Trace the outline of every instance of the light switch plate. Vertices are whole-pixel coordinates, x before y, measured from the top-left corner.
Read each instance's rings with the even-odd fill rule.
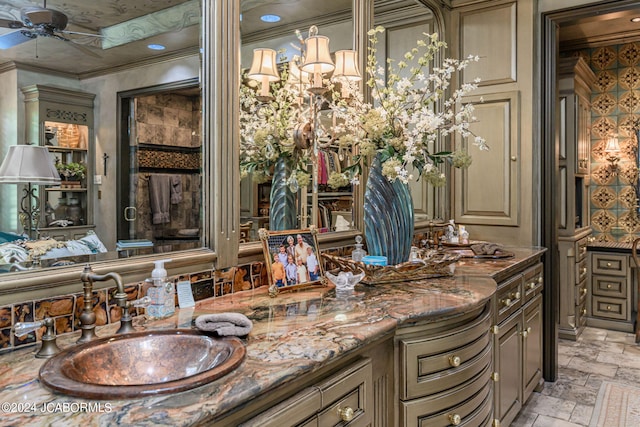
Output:
[[[98,185],[102,184],[102,176],[100,175],[94,175],[94,184]]]

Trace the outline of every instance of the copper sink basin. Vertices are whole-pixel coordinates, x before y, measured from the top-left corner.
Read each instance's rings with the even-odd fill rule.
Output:
[[[235,369],[244,360],[245,348],[242,342],[234,337],[217,338],[209,336],[197,330],[181,329],[146,331],[99,339],[64,350],[44,363],[39,372],[40,381],[49,389],[68,395],[94,399],[109,399],[132,398],[179,392],[200,386],[223,376]]]

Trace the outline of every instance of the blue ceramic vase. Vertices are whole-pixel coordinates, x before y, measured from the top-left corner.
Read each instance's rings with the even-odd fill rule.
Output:
[[[413,202],[408,185],[396,179],[392,184],[382,173],[382,166],[377,156],[371,166],[364,197],[364,221],[367,250],[370,255],[386,256],[388,265],[394,265],[408,261],[412,244],[414,231],[414,221]]]

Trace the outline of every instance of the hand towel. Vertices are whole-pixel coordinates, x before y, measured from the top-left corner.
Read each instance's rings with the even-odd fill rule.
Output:
[[[149,198],[153,224],[161,224],[170,222],[170,189],[171,185],[170,180],[170,175],[162,174],[151,174],[149,178]]]
[[[181,176],[177,175],[173,175],[170,179],[171,185],[170,190],[170,194],[171,204],[178,204],[182,202],[183,198],[182,181]]]
[[[251,320],[241,313],[227,312],[229,313],[222,313],[203,315],[196,318],[195,323],[195,327],[203,331],[212,332],[220,336],[245,336],[249,334],[253,327]]]
[[[473,251],[475,255],[495,255],[497,252],[502,251],[502,247],[494,243],[481,243],[479,244],[475,244],[470,247],[472,251]]]

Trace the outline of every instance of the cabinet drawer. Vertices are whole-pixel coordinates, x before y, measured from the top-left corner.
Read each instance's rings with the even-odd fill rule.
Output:
[[[592,274],[601,274],[621,276],[626,276],[628,267],[628,258],[626,255],[622,255],[598,253],[592,253]]]
[[[587,259],[585,258],[576,264],[576,284],[577,284],[586,280],[588,276]]]
[[[521,275],[518,275],[513,278],[506,281],[501,284],[499,289],[496,294],[496,302],[495,313],[497,313],[496,324],[500,323],[509,317],[519,309],[522,305],[522,300],[521,285],[523,280]],[[534,283],[532,279],[530,283]]]
[[[315,415],[322,405],[322,399],[320,391],[314,387],[309,387],[290,398],[253,418],[249,421],[242,424],[238,427],[280,427],[285,425],[302,427],[313,426],[317,426],[317,420]]]
[[[523,303],[525,304],[533,298],[543,290],[543,265],[541,263],[525,271],[523,275],[523,282],[525,298]]]
[[[627,290],[627,281],[625,277],[592,275],[592,291],[593,295],[618,298],[626,298]]]
[[[626,300],[597,296],[592,296],[592,315],[609,319],[623,320],[627,320],[627,304]]]
[[[476,426],[485,425],[491,414],[493,409],[492,383],[490,379],[490,367],[487,368],[475,378],[451,391],[413,400],[409,402],[401,402],[401,425],[405,427],[441,427],[454,425],[467,426]]]
[[[587,251],[588,240],[588,236],[581,239],[576,242],[576,261],[580,261],[584,259],[586,259]]]
[[[576,326],[579,327],[584,326],[586,323],[586,316],[587,312],[586,305],[586,299],[576,306],[576,311],[575,315],[576,319]]]
[[[587,286],[587,280],[585,277],[585,279],[581,281],[578,285],[575,286],[575,305],[578,306],[584,306],[584,303],[586,299],[588,291]]]
[[[244,423],[240,427],[267,427],[296,426],[300,427],[317,426],[327,427],[337,425],[354,427],[369,426],[372,422],[372,369],[371,360],[367,358],[359,361],[340,371],[321,382],[304,390]],[[348,412],[352,414],[351,420],[347,422],[342,419],[342,415]],[[342,414],[337,409],[343,410]]]
[[[399,341],[400,385],[400,399],[405,400],[423,396],[454,387],[466,381],[480,372],[486,364],[490,362],[491,339],[489,335],[490,321],[490,310],[485,310],[476,320],[448,333],[427,338],[403,339]]]
[[[318,426],[325,427],[340,425],[346,425],[355,427],[368,426],[372,423],[372,402],[373,398],[371,394],[373,389],[372,378],[373,378],[372,367],[370,359],[364,359],[317,385],[321,393],[322,399],[322,411],[318,415]],[[352,419],[343,418],[341,414],[346,414],[348,410],[352,415]]]

